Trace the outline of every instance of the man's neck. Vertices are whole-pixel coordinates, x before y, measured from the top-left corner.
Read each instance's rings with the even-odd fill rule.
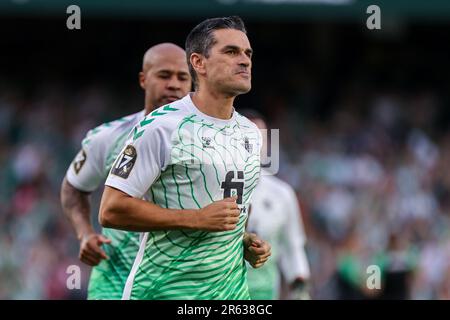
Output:
[[[146,101],[145,104],[145,116],[152,112],[155,109],[159,107],[156,107],[152,104],[151,103]]]
[[[199,90],[194,92],[191,97],[193,102],[198,109],[203,113],[209,116],[220,119],[227,120],[232,117],[233,108],[233,104],[235,97],[226,97],[222,95],[208,91],[206,88],[203,90]]]

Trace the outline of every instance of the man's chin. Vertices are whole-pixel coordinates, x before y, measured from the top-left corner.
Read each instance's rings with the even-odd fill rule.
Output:
[[[174,97],[168,97],[170,98],[165,98],[161,100],[161,106],[169,104],[182,98]]]
[[[238,93],[235,95],[239,95],[248,93],[251,89],[251,85],[247,85],[243,86],[240,86],[235,88],[235,92]]]

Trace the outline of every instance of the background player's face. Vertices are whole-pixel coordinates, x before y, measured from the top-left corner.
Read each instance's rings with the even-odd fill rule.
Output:
[[[160,54],[156,54],[151,57],[150,61],[144,63],[144,69],[140,74],[140,84],[146,93],[146,105],[157,107],[161,106],[182,98],[184,96],[191,90],[191,80],[185,54],[177,51],[173,52],[166,51],[166,52]]]
[[[222,29],[214,31],[214,36],[216,43],[210,48],[209,56],[205,61],[205,74],[207,81],[220,91],[233,96],[246,93],[251,89],[251,70],[252,64],[251,60],[252,52],[249,41],[245,33],[238,30],[230,29]]]

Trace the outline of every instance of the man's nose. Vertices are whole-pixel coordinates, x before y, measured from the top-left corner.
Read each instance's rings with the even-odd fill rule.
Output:
[[[249,67],[251,64],[251,60],[244,52],[243,55],[242,53],[240,57],[239,64],[240,66]]]
[[[181,88],[181,83],[178,79],[177,77],[171,77],[168,82],[167,85],[168,89],[175,90],[177,90]]]

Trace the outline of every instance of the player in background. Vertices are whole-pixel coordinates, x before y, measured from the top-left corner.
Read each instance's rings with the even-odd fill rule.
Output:
[[[89,131],[82,143],[81,149],[69,168],[61,188],[61,199],[63,210],[74,228],[80,242],[79,259],[90,266],[94,266],[89,283],[88,298],[93,299],[120,299],[125,282],[138,248],[138,234],[129,233],[117,230],[103,229],[103,234],[97,234],[92,226],[90,217],[91,207],[89,194],[98,188],[105,180],[113,162],[120,150],[128,134],[135,124],[154,109],[179,99],[188,93],[191,87],[191,79],[186,61],[185,51],[177,45],[170,43],[162,43],[149,48],[143,58],[142,70],[139,74],[139,84],[145,92],[145,101],[144,110],[117,120],[99,126]],[[102,244],[112,244],[107,246]]]
[[[248,279],[251,298],[259,300],[280,299],[280,281],[282,275],[288,285],[289,291],[288,299],[309,299],[308,286],[308,281],[310,277],[310,271],[305,249],[306,239],[298,202],[294,189],[276,176],[263,173],[252,200],[247,228],[247,232],[254,232],[271,244],[272,248],[272,258],[261,268],[257,270],[248,269]],[[255,123],[259,129],[263,131],[263,151],[267,150],[264,131],[268,129],[264,118],[256,110],[241,110],[241,113]]]
[[[123,299],[249,299],[244,258],[245,248],[260,249],[266,253],[255,255],[254,266],[264,264],[270,255],[270,247],[262,241],[257,245],[243,242],[249,204],[259,178],[261,138],[260,132],[254,124],[234,110],[233,103],[236,96],[248,92],[251,87],[251,60],[252,52],[243,21],[237,17],[207,19],[194,28],[187,37],[186,48],[190,71],[196,86],[196,91],[180,100],[152,112],[133,129],[133,136],[128,140],[110,172],[102,198],[99,217],[101,224],[106,227],[143,232],[138,252],[124,290]],[[211,209],[207,216],[211,219],[223,223],[213,228],[199,222],[199,214],[209,207],[223,210],[225,217]]]

